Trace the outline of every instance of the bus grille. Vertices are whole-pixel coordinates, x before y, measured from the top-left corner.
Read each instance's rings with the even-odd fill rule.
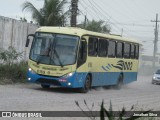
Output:
[[[39,83],[51,84],[59,86],[61,85],[59,82],[59,81],[51,79],[40,78],[36,81]]]

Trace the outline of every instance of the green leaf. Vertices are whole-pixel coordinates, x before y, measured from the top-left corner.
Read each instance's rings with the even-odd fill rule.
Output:
[[[103,104],[104,106],[104,101],[102,101],[100,112],[100,120],[105,120],[104,112],[104,108]]]
[[[65,15],[63,15],[63,9],[64,5],[68,2],[65,0],[44,0],[44,4],[42,8],[41,9],[37,9],[33,4],[27,1],[23,3],[22,8],[23,12],[24,10],[30,12],[32,14],[32,18],[41,26],[61,26],[63,25],[66,18],[65,19]]]

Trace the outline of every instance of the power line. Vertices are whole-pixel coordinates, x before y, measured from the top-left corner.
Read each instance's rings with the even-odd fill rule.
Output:
[[[99,6],[98,4],[95,3],[94,1],[90,2],[92,4],[92,2],[95,4],[97,4],[93,6],[97,9],[99,8],[101,11],[103,11],[103,13],[105,13],[105,14],[103,14],[104,17],[106,17],[106,15],[105,14],[107,14],[110,18],[109,21],[106,21],[107,22],[107,25],[109,21],[112,19],[113,21],[117,22],[115,19],[113,19],[113,17],[111,17],[107,12],[102,9],[101,9],[103,7]],[[118,29],[118,31],[121,31],[122,30],[122,28],[124,28],[127,29],[129,31],[129,29],[123,26],[122,28],[119,28],[116,24],[111,24]],[[128,32],[126,33],[126,31],[124,31],[125,34],[128,34]],[[97,8],[98,7],[98,8]],[[121,26],[122,26],[122,25]],[[124,30],[124,29],[123,29]]]
[[[103,15],[105,14],[102,14],[103,13],[99,11],[94,4],[92,4],[92,2],[88,0],[89,4],[90,2],[89,6],[87,2],[86,1],[86,5],[91,7],[93,9],[91,10],[95,12],[95,13],[94,17],[92,17],[93,19],[96,15],[98,19],[99,17],[99,20],[104,21],[105,23],[105,21],[101,19],[98,15],[100,15],[101,13],[101,16],[102,16],[107,17],[105,16]],[[80,2],[83,7],[85,5],[82,5],[82,2]],[[114,29],[116,31],[120,31],[115,29]],[[98,12],[96,11],[98,10]],[[92,13],[93,12],[91,12],[91,13]],[[107,18],[107,19],[108,19],[109,18]],[[118,29],[119,29],[119,28],[118,27]]]
[[[99,14],[95,13],[97,14],[95,14],[91,17],[94,18],[93,16],[95,16],[100,19],[99,15],[98,17]],[[82,2],[81,1],[79,2],[82,6],[83,7],[84,6]],[[91,5],[88,6],[93,7]],[[94,8],[93,10],[96,12]],[[92,13],[92,12],[91,11],[91,13]]]
[[[133,26],[133,27],[137,26],[142,27],[155,27],[153,25],[143,24],[130,23],[124,23],[116,22],[118,23],[114,22],[109,22],[112,24],[116,24],[128,26]]]
[[[86,1],[85,0],[85,5],[83,4],[84,2],[80,1],[79,1],[84,9],[89,12],[89,15],[93,18],[95,18],[95,16],[101,20],[106,22],[107,24],[109,19],[110,22],[108,23],[113,26],[112,29],[117,32],[118,32],[119,34],[122,29],[123,28],[124,28],[123,31],[124,29],[124,34],[131,36],[135,36],[134,37],[136,36],[133,34],[137,34],[137,32],[145,32],[143,33],[148,32],[148,33],[151,32],[153,31],[134,30],[136,31],[132,30],[131,30],[125,27],[126,26],[141,27],[153,27],[155,26],[146,24],[128,23],[121,23],[116,20],[112,17],[105,11],[102,8],[104,7],[100,6],[98,5],[100,4],[96,4],[95,1],[92,1],[88,0],[88,2]],[[102,16],[104,19],[106,20],[102,20]],[[143,34],[141,36],[143,39]],[[89,10],[92,9],[92,12]],[[91,6],[91,8],[89,7],[87,6]],[[122,28],[119,27],[121,26]],[[94,12],[94,16],[93,14]]]
[[[105,17],[105,19],[107,19],[108,21],[105,22],[108,24],[109,21],[110,21],[111,17],[109,14],[105,12],[106,14],[104,14],[104,12],[102,13],[101,11],[103,10],[101,9],[101,11],[99,10],[101,7],[98,6],[98,4],[95,3],[94,1],[91,2],[90,0],[88,0],[91,5],[95,7],[93,7],[94,10],[98,10],[99,12],[97,14],[102,14],[103,17]],[[118,28],[115,31],[118,31],[119,32],[122,29],[117,26],[117,25],[114,24],[113,25],[115,28]],[[109,16],[109,18],[108,17],[106,17],[106,14]],[[96,5],[92,4],[95,3]],[[103,22],[104,20],[102,20]],[[92,2],[94,2],[92,3]],[[98,8],[97,7],[98,6]],[[96,6],[97,5],[97,6]],[[98,8],[99,8],[99,9]],[[101,19],[100,19],[101,20]],[[118,30],[117,30],[118,29]]]
[[[123,23],[115,22],[110,22],[111,24],[115,26],[115,24],[122,26],[122,28],[119,29],[119,26],[118,28],[120,31],[123,27],[124,28],[123,30],[125,33],[130,35],[131,37],[131,35],[133,32],[134,31],[132,31],[125,27],[125,26],[129,26],[140,27],[155,27],[153,25],[143,24],[134,24],[136,23],[130,24]],[[102,8],[105,8],[101,6],[102,7],[97,6],[100,4],[96,4],[97,7],[103,11],[104,11],[105,14],[107,12],[103,10]],[[113,20],[111,21],[118,21],[114,19],[114,18],[110,18]],[[93,3],[95,3],[94,0]],[[103,3],[102,5],[104,5]],[[107,7],[108,7],[108,6],[107,5]],[[113,10],[114,10],[114,9],[113,8]],[[107,14],[108,14],[109,13],[107,13]],[[148,20],[147,19],[147,21],[148,21]],[[116,27],[117,27],[117,26],[116,25]],[[126,32],[126,30],[127,30],[127,31]],[[132,32],[132,33],[131,33],[131,32]]]

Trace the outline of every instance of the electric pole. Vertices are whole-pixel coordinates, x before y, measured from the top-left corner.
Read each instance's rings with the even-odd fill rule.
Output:
[[[71,0],[71,22],[70,20],[71,27],[76,27],[77,22],[77,18],[78,4],[78,0]]]
[[[84,26],[85,29],[87,21],[87,16],[85,15]]]
[[[155,35],[154,44],[153,57],[153,62],[152,66],[155,67],[155,61],[157,49],[158,35],[158,23],[159,21],[160,22],[159,20],[158,22],[158,15],[157,13],[156,16],[156,20],[151,20],[151,22],[155,22],[156,23],[155,28],[155,32],[154,33]]]

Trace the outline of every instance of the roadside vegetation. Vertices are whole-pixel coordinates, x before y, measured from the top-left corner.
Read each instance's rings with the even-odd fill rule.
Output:
[[[27,70],[27,62],[21,61],[20,60],[22,57],[22,52],[17,52],[14,47],[9,46],[7,50],[5,50],[1,49],[0,52],[0,84],[9,84],[16,83],[20,82],[21,83],[25,82],[26,78]]]
[[[24,2],[22,6],[22,10],[25,11],[30,12],[32,15],[33,20],[39,24],[41,26],[64,26],[66,22],[67,14],[68,16],[68,11],[63,12],[64,5],[68,2],[65,0],[44,0],[44,3],[42,8],[38,9],[30,2],[28,1]]]
[[[91,120],[157,120],[156,118],[152,117],[146,117],[136,116],[132,116],[134,115],[129,113],[134,113],[135,110],[136,114],[138,112],[141,114],[148,114],[152,111],[150,110],[146,110],[140,109],[142,110],[137,109],[133,104],[130,109],[131,110],[126,111],[126,108],[124,107],[119,111],[115,111],[113,110],[111,100],[110,103],[109,109],[106,109],[104,106],[104,101],[102,101],[100,108],[99,114],[100,118],[96,118],[98,117],[96,112],[96,115],[94,114],[95,112],[94,110],[93,112],[94,102],[91,107],[89,107],[85,99],[84,102],[84,103],[87,109],[87,111],[83,109],[80,105],[78,101],[75,101],[76,106],[78,106],[78,107],[83,113],[83,114]]]
[[[87,20],[89,21],[83,22],[79,25],[77,26],[83,29],[89,30],[90,31],[103,33],[108,34],[111,32],[111,28],[109,24],[105,24],[107,23],[101,20],[99,21],[92,20],[92,21]]]
[[[44,0],[43,7],[39,9],[35,7],[35,5],[28,1],[24,2],[22,6],[22,11],[29,12],[32,16],[32,18],[38,25],[43,26],[68,26],[67,23],[69,20],[70,22],[71,14],[71,10],[68,10],[64,11],[64,7],[67,3],[67,0]],[[110,33],[111,29],[110,25],[106,23],[107,22],[101,20],[97,21],[93,20],[89,20],[86,18],[84,18],[84,22],[80,22],[82,23],[76,26],[87,30],[88,30],[96,32],[105,33],[107,34]],[[21,18],[22,21],[26,21],[25,19]]]

